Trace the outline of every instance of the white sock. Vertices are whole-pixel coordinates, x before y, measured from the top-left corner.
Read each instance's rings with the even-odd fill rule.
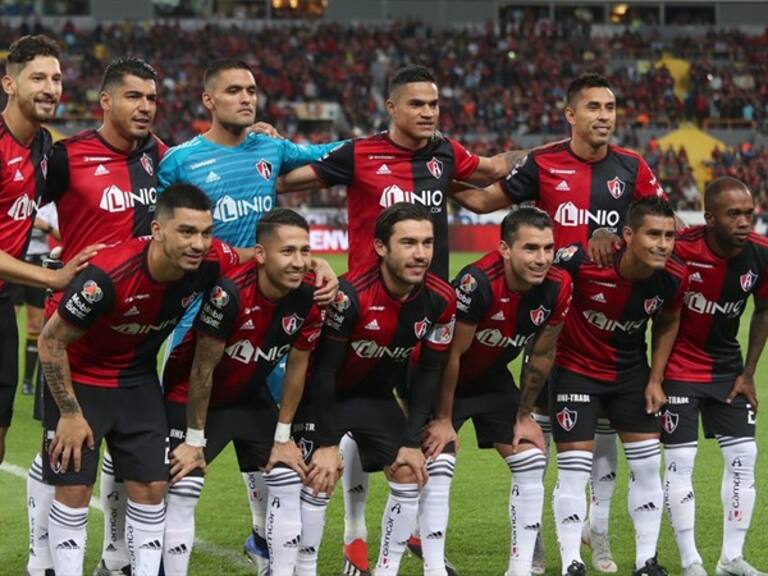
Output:
[[[186,576],[195,536],[195,509],[199,500],[204,484],[204,478],[188,476],[169,487],[166,503],[166,519],[163,549],[163,565],[166,576]]]
[[[59,502],[54,499],[51,506],[49,520],[49,537],[50,547],[55,573],[59,576],[83,576],[83,563],[87,540],[88,507],[71,508]]]
[[[340,441],[339,448],[344,465],[341,477],[344,502],[344,544],[348,544],[357,539],[367,540],[367,529],[365,515],[365,511],[368,489],[369,475],[363,471],[358,447],[355,441],[349,434],[345,434]]]
[[[445,544],[449,515],[450,488],[454,473],[456,459],[454,454],[445,454],[439,455],[427,465],[429,477],[420,496],[418,516],[418,525],[422,536],[421,540],[423,559],[424,576],[446,576],[445,561]]]
[[[587,451],[570,450],[558,453],[557,457],[558,479],[553,495],[553,509],[555,521],[557,538],[559,543],[563,570],[563,575],[573,561],[583,563],[580,555],[581,539],[581,533],[587,509],[585,490],[590,477],[592,466],[592,453]]]
[[[722,559],[731,560],[742,556],[745,538],[750,525],[756,497],[754,472],[757,454],[757,446],[754,438],[738,438],[718,435],[717,439],[722,451],[724,462],[724,471],[721,489],[721,496],[724,513]]]
[[[536,539],[541,527],[542,512],[544,499],[543,477],[546,466],[546,458],[540,450],[534,449],[507,456],[505,460],[513,476],[510,488],[509,513],[511,532],[511,542],[507,576],[529,576],[531,569]]]
[[[551,443],[552,435],[551,421],[550,416],[536,413],[532,413],[533,419],[540,427],[544,436],[546,450],[544,455],[549,461],[549,451]]]
[[[104,513],[104,531],[102,547],[102,559],[106,567],[111,570],[119,570],[129,564],[128,552],[124,540],[125,527],[126,497],[124,483],[115,480],[113,462],[110,453],[105,450],[102,466],[100,482],[100,500]]]
[[[252,527],[254,534],[265,539],[266,508],[267,510],[268,488],[263,473],[258,471],[242,473],[242,477],[246,486],[249,504],[252,517]]]
[[[301,540],[301,519],[300,498],[302,485],[301,480],[297,473],[291,469],[281,467],[272,469],[265,477],[269,491],[269,500],[266,525],[266,537],[269,549],[271,576],[293,576]]]
[[[49,544],[49,534],[48,519],[56,488],[44,482],[42,475],[43,462],[41,456],[37,453],[27,476],[27,507],[29,532],[27,572],[32,576],[43,576],[46,569],[53,569],[53,564]]]
[[[663,490],[660,475],[661,453],[659,440],[651,439],[637,442],[624,443],[624,451],[630,471],[630,479],[628,491],[628,507],[635,531],[636,553],[635,568],[642,568],[647,560],[655,557],[661,524],[663,501]]]
[[[158,572],[163,553],[163,540],[165,525],[165,503],[153,504],[144,504],[133,502],[129,497],[126,508],[125,538],[129,556],[132,576],[156,576]]]
[[[685,568],[695,563],[704,563],[697,549],[695,539],[695,498],[692,480],[692,475],[697,449],[697,441],[681,444],[665,445],[665,453],[666,469],[664,479],[664,502],[674,533],[680,554],[681,567]]]
[[[298,556],[296,576],[317,576],[317,568],[318,554],[323,535],[326,513],[330,498],[325,492],[314,495],[311,487],[303,486],[301,493],[301,545]]]
[[[599,418],[597,423],[593,449],[593,465],[590,484],[591,492],[591,504],[589,512],[590,530],[597,533],[603,534],[608,533],[611,501],[615,488],[618,463],[617,436],[608,419]]]
[[[406,547],[407,541],[417,520],[419,504],[419,493],[417,484],[389,481],[389,496],[382,516],[381,541],[375,573],[376,576],[397,576],[400,562]]]

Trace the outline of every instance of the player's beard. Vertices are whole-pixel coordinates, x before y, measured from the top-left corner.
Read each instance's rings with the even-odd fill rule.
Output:
[[[55,104],[52,111],[49,113],[38,110],[35,100],[36,96],[31,96],[28,98],[24,98],[23,100],[19,100],[19,109],[21,110],[24,117],[31,122],[39,124],[42,123],[47,122],[54,118],[56,107],[59,101],[54,99]]]

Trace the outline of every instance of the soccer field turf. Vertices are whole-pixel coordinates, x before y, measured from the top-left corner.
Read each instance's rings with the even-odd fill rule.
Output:
[[[450,521],[447,539],[447,554],[464,576],[502,575],[506,569],[509,540],[507,505],[511,473],[495,451],[477,449],[471,424],[461,430],[461,444],[452,491]],[[210,466],[202,498],[197,510],[197,535],[199,540],[192,557],[190,574],[198,576],[254,574],[242,555],[242,544],[250,529],[250,514],[242,482],[231,446]],[[26,560],[26,537],[25,478],[19,476],[31,463],[41,437],[39,424],[31,419],[32,398],[17,394],[14,422],[7,441],[6,463],[0,470],[0,576],[23,574]],[[700,442],[695,475],[698,544],[708,570],[712,573],[719,554],[722,531],[722,516],[720,502],[721,457],[714,441]],[[621,574],[630,574],[634,557],[634,537],[626,506],[627,468],[621,461],[611,520],[613,551]],[[750,534],[747,541],[746,557],[762,568],[768,568],[768,533],[761,531],[768,512],[764,483],[768,469],[765,457],[760,456],[756,472],[758,496]],[[340,493],[331,502],[320,558],[319,575],[324,576],[339,575],[342,567],[343,506]],[[367,512],[371,562],[375,561],[378,546],[380,516],[386,496],[386,485],[382,473],[371,476],[371,488]],[[556,471],[552,464],[547,474],[543,527],[549,575],[560,575],[551,508],[551,495]],[[100,555],[102,534],[102,516],[94,510],[90,515],[86,573],[90,574]],[[671,529],[665,515],[659,547],[659,560],[674,574],[679,574],[679,561]],[[451,256],[451,271],[454,275],[477,255],[462,253]],[[399,572],[404,576],[422,574],[420,563],[406,556]],[[765,390],[766,362],[761,360],[756,381],[761,399],[768,402]],[[767,436],[765,425],[758,418],[758,446],[764,448]],[[740,339],[745,347],[751,305],[745,314]],[[345,267],[345,257],[328,257],[338,272]]]

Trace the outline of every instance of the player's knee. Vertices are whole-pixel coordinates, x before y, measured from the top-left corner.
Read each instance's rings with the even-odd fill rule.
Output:
[[[413,470],[408,466],[401,466],[393,470],[390,468],[387,475],[390,481],[403,484],[413,483],[417,483],[417,478]]]
[[[163,481],[144,482],[126,481],[124,483],[127,495],[130,500],[138,504],[156,505],[162,502],[165,497],[167,489],[167,482]]]
[[[723,450],[725,465],[731,473],[739,473],[744,474],[753,472],[755,466],[757,455],[757,446],[755,440],[741,443],[731,446]]]
[[[55,490],[55,500],[71,508],[83,508],[88,506],[91,495],[92,487],[87,485],[77,485],[73,486],[57,486]]]

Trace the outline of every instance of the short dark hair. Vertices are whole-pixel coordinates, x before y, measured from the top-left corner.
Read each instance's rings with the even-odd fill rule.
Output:
[[[728,176],[727,176],[717,178],[708,184],[704,193],[704,206],[705,210],[709,207],[716,198],[722,193],[729,190],[743,190],[751,194],[751,192],[746,184],[741,180]]]
[[[151,65],[141,58],[135,57],[123,57],[112,61],[105,69],[102,78],[100,90],[105,91],[113,85],[121,82],[125,76],[130,75],[146,80],[157,80],[157,72]]]
[[[511,246],[517,238],[517,232],[521,226],[530,226],[540,230],[552,229],[553,225],[551,217],[544,211],[538,208],[530,206],[523,206],[509,212],[502,221],[501,226],[501,239]]]
[[[657,216],[670,218],[674,218],[674,211],[666,200],[657,196],[643,197],[631,203],[626,214],[625,225],[635,231],[642,227],[645,221],[646,216]]]
[[[26,35],[21,37],[10,45],[6,61],[6,73],[13,75],[18,74],[28,62],[39,56],[47,57],[60,58],[60,49],[58,44],[48,36],[40,34],[41,35]]]
[[[434,72],[428,67],[421,65],[410,65],[397,69],[389,81],[388,92],[390,96],[394,90],[409,83],[422,82],[427,82],[436,83],[436,78]]]
[[[422,221],[426,220],[432,222],[429,212],[424,206],[407,202],[398,202],[390,206],[380,213],[375,222],[374,238],[387,245],[393,233],[394,225],[402,221],[409,220]]]
[[[229,70],[245,70],[251,73],[255,77],[251,68],[247,63],[241,60],[232,58],[226,58],[213,61],[205,69],[204,74],[203,85],[207,88],[210,82],[216,78],[220,73]]]
[[[612,91],[612,86],[606,77],[600,74],[592,72],[588,72],[580,75],[570,83],[567,89],[567,101],[569,105],[573,105],[576,98],[582,90],[590,88],[606,88]]]
[[[264,215],[258,223],[256,237],[257,242],[261,241],[264,237],[274,234],[277,228],[281,226],[292,226],[297,227],[309,232],[309,225],[306,219],[302,215],[295,211],[285,208],[275,208]]]
[[[173,211],[177,208],[186,208],[201,211],[211,211],[212,206],[210,198],[199,188],[191,184],[183,183],[177,183],[171,185],[160,194],[157,201],[155,209],[155,219],[173,216]]]

